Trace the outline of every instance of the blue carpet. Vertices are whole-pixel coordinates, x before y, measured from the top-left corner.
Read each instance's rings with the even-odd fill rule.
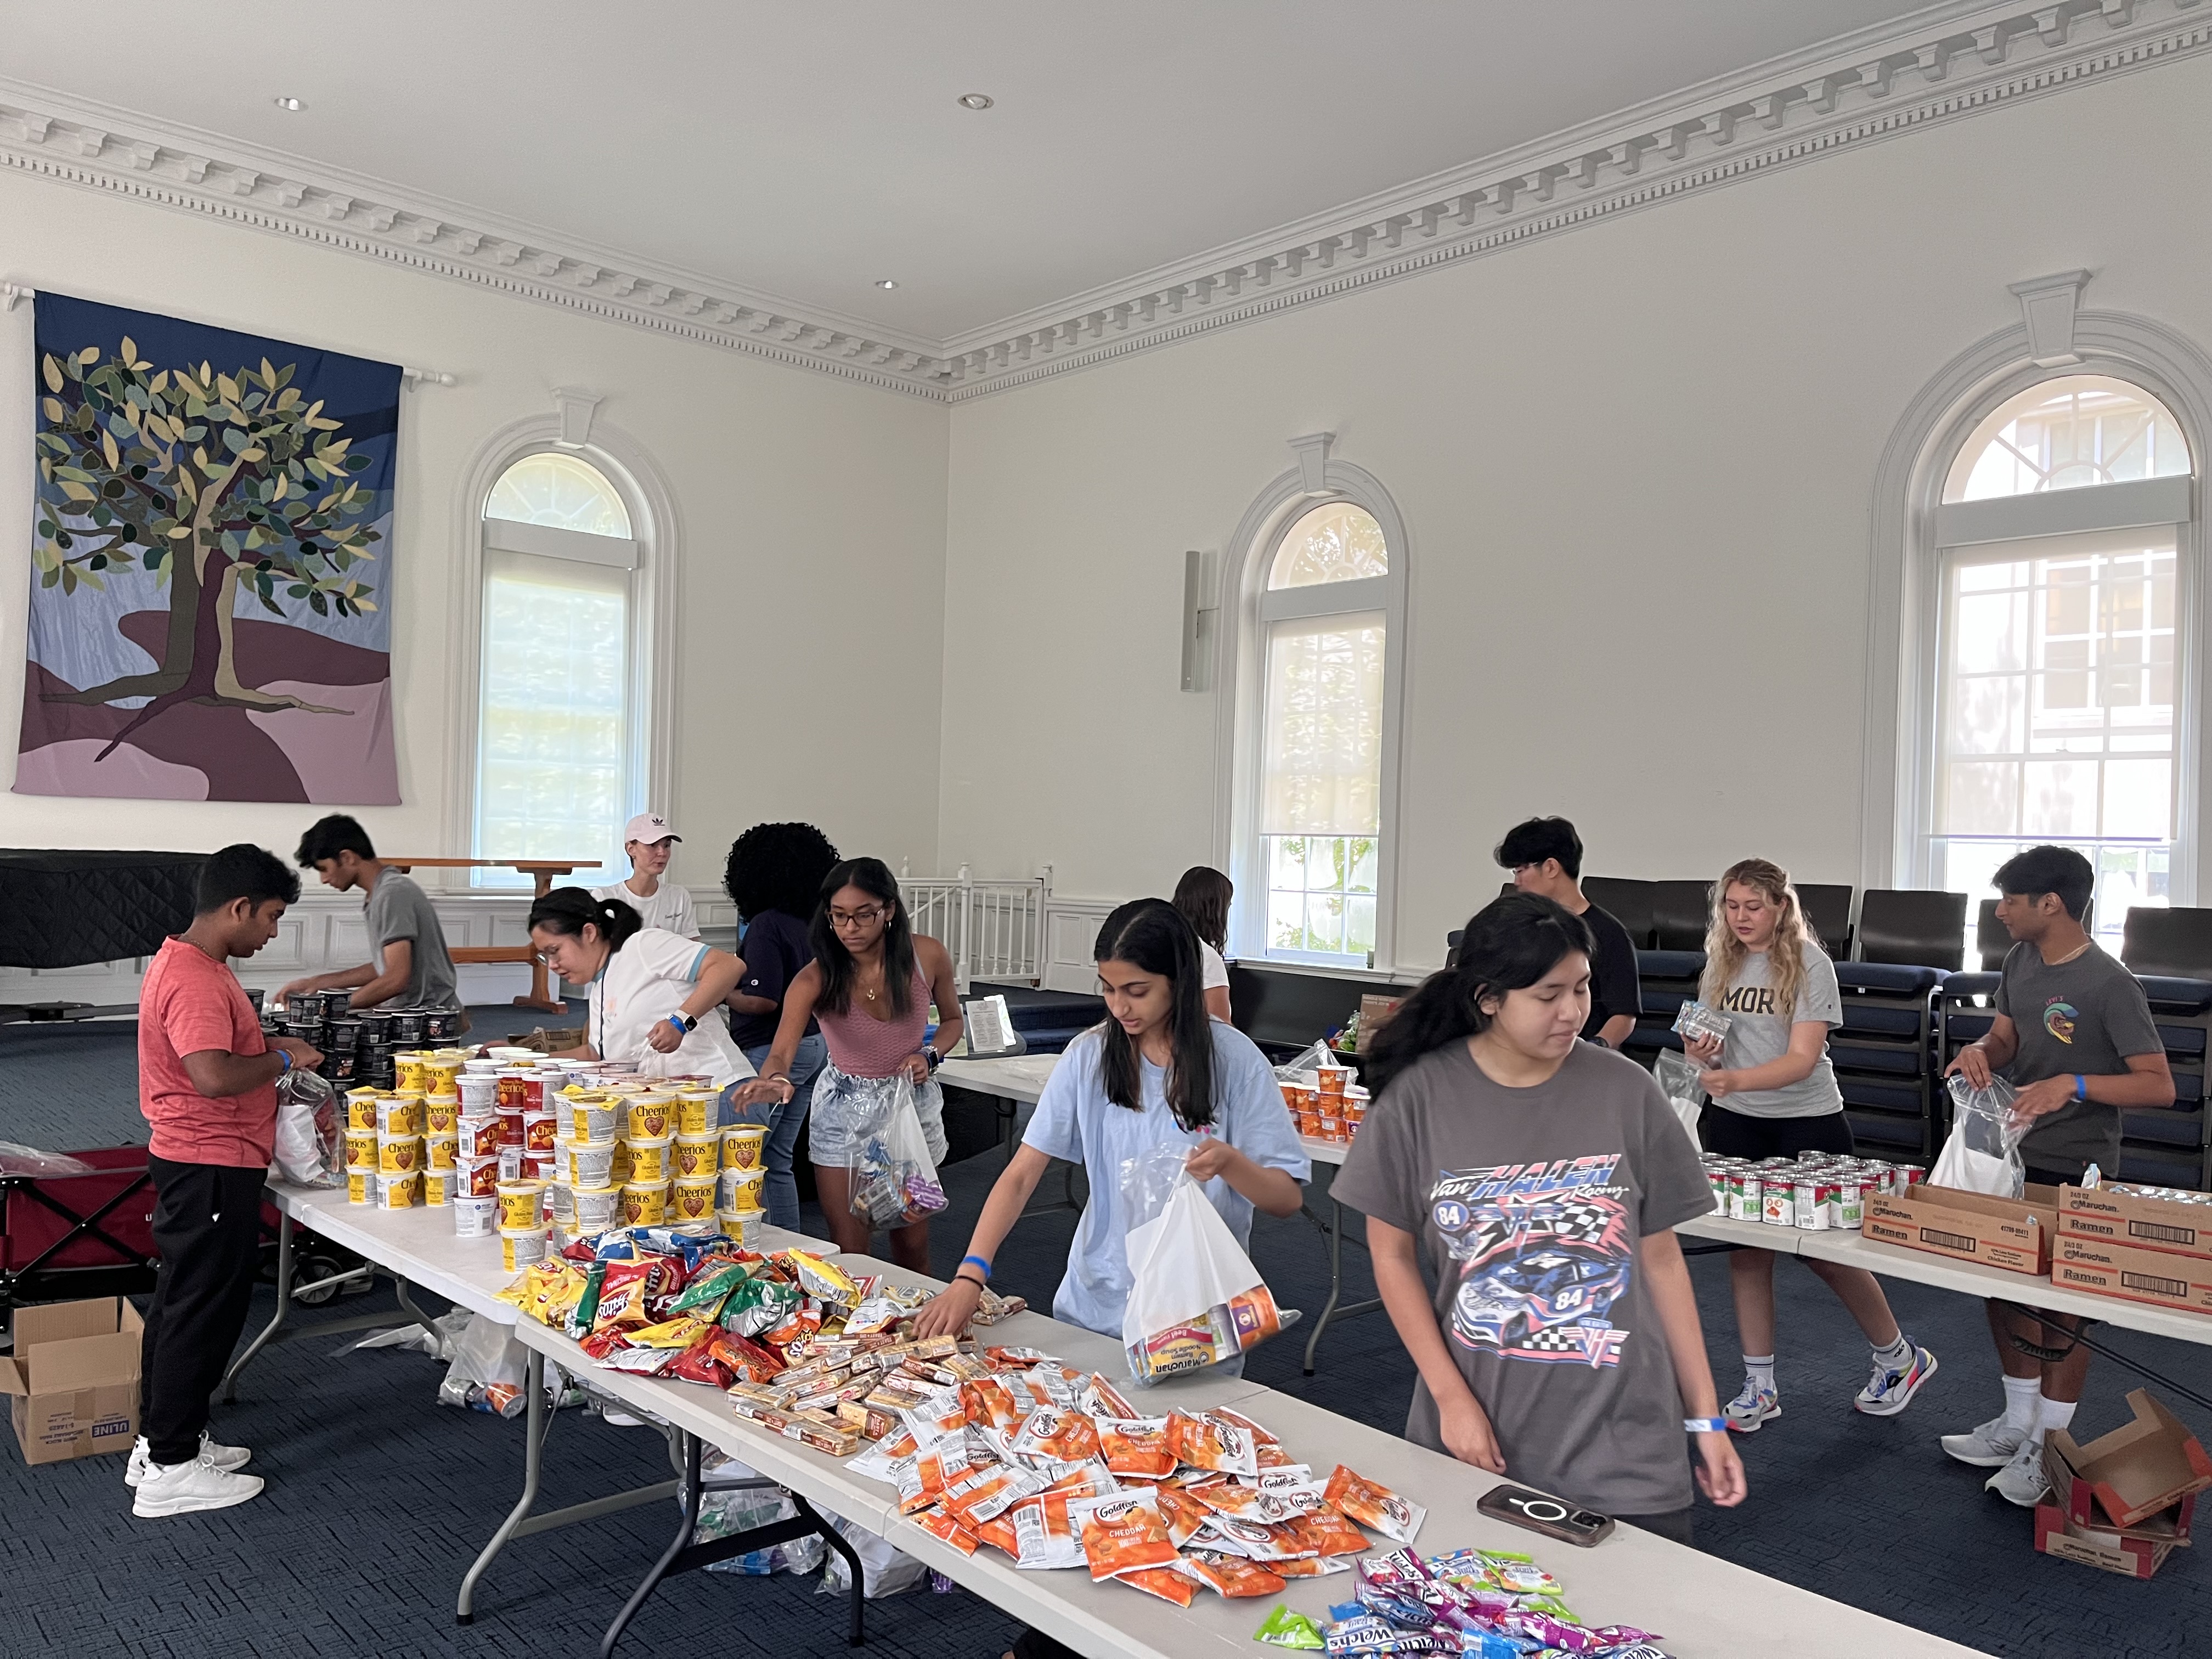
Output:
[[[10,1656],[104,1650],[175,1659],[234,1655],[544,1656],[586,1653],[673,1528],[672,1504],[520,1540],[503,1554],[479,1589],[477,1623],[459,1631],[450,1613],[460,1575],[520,1488],[521,1425],[434,1406],[440,1368],[425,1356],[374,1351],[331,1358],[345,1339],[302,1340],[264,1354],[216,1432],[252,1446],[270,1487],[251,1504],[210,1516],[134,1522],[116,1457],[27,1469],[12,1447],[0,1457],[0,1582],[7,1585],[0,1650]],[[2151,1583],[2129,1582],[2034,1554],[2028,1515],[1981,1491],[1981,1475],[1942,1457],[1935,1437],[1991,1416],[2001,1397],[1980,1308],[1962,1297],[1892,1281],[1890,1295],[1906,1328],[1936,1352],[1943,1367],[1901,1418],[1870,1419],[1848,1407],[1866,1374],[1866,1349],[1845,1314],[1811,1275],[1785,1262],[1777,1274],[1785,1417],[1741,1443],[1753,1495],[1739,1510],[1698,1510],[1699,1547],[1739,1565],[2010,1659],[2176,1659],[2203,1652],[2212,1595],[2197,1550],[2179,1551]],[[121,1023],[69,1028],[0,1028],[0,1138],[62,1148],[143,1139],[135,1106],[133,1028]],[[634,1624],[623,1652],[696,1651],[797,1659],[843,1653],[839,1606],[804,1581],[695,1573],[665,1585]],[[1379,1313],[1330,1329],[1314,1378],[1302,1376],[1303,1330],[1257,1352],[1253,1378],[1373,1426],[1400,1427],[1413,1382],[1412,1365]],[[1013,1626],[977,1597],[920,1592],[870,1605],[870,1650],[888,1659],[971,1659],[1000,1652]],[[662,1440],[573,1411],[560,1415],[549,1448],[547,1508],[667,1477]],[[1253,1251],[1283,1303],[1316,1316],[1326,1291],[1326,1244],[1309,1224],[1258,1218]],[[1048,1309],[1075,1220],[1064,1211],[1027,1218],[1000,1254],[1000,1283]],[[945,1172],[951,1211],[932,1231],[938,1272],[951,1271],[999,1165],[987,1154]],[[1724,1261],[1711,1255],[1692,1262],[1715,1370],[1726,1394],[1740,1378]],[[2204,1349],[2108,1329],[2106,1342],[2178,1380],[2203,1382]],[[2100,1360],[2075,1427],[2084,1438],[2125,1421],[2129,1373]],[[1347,1298],[1372,1295],[1363,1252],[1347,1245]],[[529,1018],[505,1009],[477,1012],[479,1032],[520,1029]],[[2154,1389],[2210,1442],[2212,1416]]]

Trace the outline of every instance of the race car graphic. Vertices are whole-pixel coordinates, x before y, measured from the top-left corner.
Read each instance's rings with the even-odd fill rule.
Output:
[[[1452,1303],[1451,1335],[1468,1348],[1539,1363],[1617,1366],[1628,1332],[1612,1324],[1609,1310],[1629,1287],[1634,1261],[1634,1237],[1627,1209],[1627,1188],[1607,1182],[1619,1155],[1449,1173],[1431,1191],[1431,1216],[1459,1276]]]

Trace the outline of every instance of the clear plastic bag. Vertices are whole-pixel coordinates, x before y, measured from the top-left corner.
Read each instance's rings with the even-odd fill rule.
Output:
[[[335,1091],[327,1080],[313,1072],[295,1068],[283,1074],[276,1085],[278,1104],[272,1164],[283,1179],[295,1185],[312,1188],[334,1188],[344,1185],[343,1142]]]
[[[1326,1041],[1317,1041],[1291,1060],[1274,1068],[1278,1080],[1292,1081],[1303,1077],[1317,1074],[1322,1067],[1340,1064]]]
[[[1962,1075],[1954,1073],[1947,1081],[1954,1105],[1952,1127],[1929,1177],[1930,1184],[2007,1199],[2020,1199],[2025,1188],[2025,1167],[2019,1149],[2022,1131],[2014,1116],[2014,1090],[2003,1078],[1993,1076],[1988,1088],[1974,1089]]]
[[[66,1154],[47,1152],[24,1144],[0,1140],[0,1175],[41,1176],[85,1174],[94,1167]]]
[[[1181,1164],[1189,1147],[1170,1142],[1123,1164],[1125,1200],[1141,1206],[1152,1200],[1170,1156],[1175,1158],[1175,1178],[1158,1212],[1130,1228],[1125,1246],[1133,1278],[1121,1329],[1132,1379],[1140,1386],[1238,1357],[1296,1321],[1279,1310],[1267,1286],[1199,1183]]]
[[[1653,1075],[1693,1144],[1702,1150],[1698,1125],[1706,1095],[1698,1080],[1699,1069],[1684,1056],[1671,1050],[1661,1050],[1655,1061]]]
[[[1696,1001],[1685,1001],[1680,1008],[1672,1029],[1687,1041],[1707,1038],[1717,1041],[1724,1040],[1732,1023],[1729,1017]]]
[[[439,1405],[484,1411],[507,1419],[526,1409],[527,1353],[510,1328],[480,1316],[473,1316],[450,1343],[451,1361],[437,1396]]]
[[[710,1541],[793,1517],[797,1512],[787,1494],[774,1486],[702,1492],[694,1542]],[[709,1564],[708,1571],[744,1576],[768,1576],[776,1572],[810,1573],[820,1565],[826,1547],[819,1535],[810,1535]],[[757,1479],[757,1472],[738,1461],[709,1450],[702,1462],[702,1473],[709,1481]]]
[[[1121,1214],[1126,1231],[1133,1231],[1158,1217],[1182,1179],[1187,1157],[1200,1142],[1194,1139],[1158,1141],[1119,1167]]]
[[[919,1121],[911,1080],[902,1072],[856,1099],[847,1158],[850,1212],[878,1228],[896,1228],[913,1223],[945,1207],[946,1199]]]

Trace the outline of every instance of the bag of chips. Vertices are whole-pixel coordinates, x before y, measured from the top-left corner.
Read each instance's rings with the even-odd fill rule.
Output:
[[[1094,1583],[1132,1571],[1171,1566],[1178,1559],[1157,1507],[1149,1497],[1116,1493],[1069,1503],[1070,1522],[1076,1527]]]
[[[1365,1480],[1341,1464],[1335,1467],[1324,1492],[1328,1502],[1344,1514],[1389,1538],[1401,1543],[1412,1544],[1426,1514],[1425,1507],[1410,1502],[1387,1488]]]

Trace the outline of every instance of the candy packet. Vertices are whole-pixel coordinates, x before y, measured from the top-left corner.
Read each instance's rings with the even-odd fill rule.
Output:
[[[1322,1632],[1311,1619],[1285,1606],[1277,1606],[1255,1632],[1254,1641],[1297,1650],[1321,1650],[1327,1645]]]
[[[1413,1504],[1378,1484],[1366,1480],[1340,1463],[1335,1468],[1325,1490],[1326,1498],[1344,1514],[1389,1538],[1402,1543],[1413,1542],[1427,1512],[1425,1506]]]
[[[807,1252],[793,1249],[777,1253],[772,1259],[785,1266],[805,1292],[844,1310],[856,1308],[861,1300],[858,1286],[840,1267]]]

